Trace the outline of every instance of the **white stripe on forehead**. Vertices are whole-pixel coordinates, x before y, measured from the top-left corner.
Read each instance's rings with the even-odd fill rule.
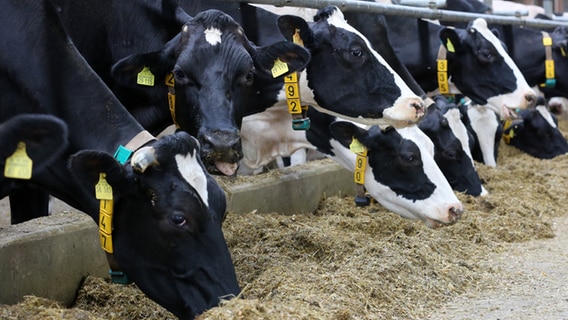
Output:
[[[220,29],[210,27],[204,31],[205,39],[208,43],[214,46],[221,43],[221,37],[222,33]]]
[[[352,26],[348,24],[343,15],[342,11],[336,8],[331,15],[327,20],[329,24],[353,33],[355,34],[363,40],[368,48],[378,60],[380,64],[384,65],[393,75],[395,80],[395,84],[400,88],[401,92],[401,96],[405,97],[409,96],[416,96],[413,92],[403,80],[391,67],[383,57],[377,52],[373,48],[371,44],[365,36]]]
[[[500,55],[504,58],[504,60],[509,67],[513,70],[514,75],[516,78],[517,88],[520,88],[528,86],[525,79],[523,75],[515,63],[503,47],[501,42],[489,28],[488,28],[486,20],[479,18],[474,20],[471,27],[474,29],[492,44]]]
[[[189,154],[189,153],[185,155],[177,154],[175,158],[178,168],[178,170],[184,179],[198,192],[199,196],[207,207],[209,206],[208,202],[207,179],[206,175],[196,156],[196,151],[194,150],[193,154]]]

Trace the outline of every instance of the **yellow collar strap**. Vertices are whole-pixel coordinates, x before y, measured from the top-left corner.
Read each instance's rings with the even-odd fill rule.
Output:
[[[552,55],[552,39],[547,32],[542,31],[543,37],[542,41],[545,49],[545,82],[540,84],[539,87],[554,88],[556,84],[555,73],[554,61]]]
[[[100,243],[102,248],[108,255],[112,255],[114,251],[112,236],[113,222],[113,193],[112,186],[106,180],[106,173],[102,172],[99,175],[99,180],[95,186],[95,195],[96,199],[100,200],[99,213],[99,222],[98,220],[99,229]],[[145,130],[135,135],[125,146],[120,145],[115,153],[114,157],[122,164],[126,163],[132,154],[133,150],[137,150],[149,142],[156,138]],[[116,271],[117,267],[111,265],[111,269],[109,273],[113,282],[125,284],[130,282],[124,273],[120,271]],[[112,268],[116,269],[113,272]]]
[[[365,174],[367,163],[367,148],[360,143],[354,136],[350,145],[350,150],[356,154],[356,158],[354,174],[354,181],[356,184],[356,193],[355,202],[356,206],[368,206],[370,203],[370,198],[366,192],[364,185],[365,179]]]
[[[179,128],[179,125],[176,120],[175,103],[176,103],[175,98],[175,78],[173,72],[171,72],[167,74],[165,79],[165,83],[168,88],[168,103],[171,116],[174,124],[176,128]]]
[[[284,81],[287,103],[289,112],[292,116],[292,128],[295,130],[308,130],[310,127],[310,119],[305,115],[308,109],[308,105],[302,105],[301,103],[299,81],[299,72],[294,72],[284,77]],[[303,41],[300,36],[298,28],[293,36],[293,42],[303,47]]]

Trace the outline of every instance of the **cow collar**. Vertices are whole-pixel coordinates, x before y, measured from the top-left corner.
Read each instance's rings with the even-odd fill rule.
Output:
[[[294,72],[284,77],[284,83],[288,108],[289,112],[292,117],[292,128],[295,130],[308,130],[310,127],[310,119],[306,115],[308,109],[308,105],[302,105],[300,95],[299,76],[299,72]],[[303,41],[300,36],[299,29],[296,29],[293,38],[293,42],[298,45],[303,46]]]
[[[176,101],[175,94],[175,78],[173,72],[171,72],[167,74],[165,79],[165,83],[168,89],[168,94],[167,94],[170,113],[174,124],[176,128],[180,127],[176,120],[175,99]]]
[[[102,248],[107,254],[107,258],[110,268],[109,273],[113,282],[118,283],[125,284],[130,282],[124,273],[120,269],[113,256],[114,251],[112,238],[113,218],[113,194],[112,187],[106,180],[106,173],[102,172],[99,175],[99,180],[95,186],[95,195],[96,199],[100,200],[99,213],[99,229],[100,243]],[[133,137],[125,146],[119,145],[114,155],[115,159],[123,165],[131,157],[132,153],[151,141],[155,140],[155,137],[145,130],[143,130]]]
[[[552,39],[548,33],[544,31],[542,31],[543,38],[542,39],[545,50],[545,82],[538,85],[541,87],[550,88],[554,88],[556,84],[554,65],[554,61],[552,55]]]
[[[367,148],[363,145],[354,137],[349,147],[352,152],[356,154],[356,158],[354,174],[354,181],[356,184],[356,193],[355,202],[356,206],[368,206],[370,203],[370,198],[366,191],[364,186],[365,178],[365,173],[367,165]]]

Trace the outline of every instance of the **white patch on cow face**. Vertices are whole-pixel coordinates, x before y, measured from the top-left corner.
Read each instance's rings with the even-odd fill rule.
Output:
[[[557,127],[551,114],[547,108],[548,107],[544,106],[540,105],[541,106],[537,106],[536,109],[540,114],[547,122],[552,128],[556,128]]]
[[[459,140],[463,150],[470,159],[473,166],[474,164],[473,157],[472,157],[469,145],[469,136],[466,128],[464,124],[461,120],[461,114],[458,108],[454,108],[456,109],[451,109],[446,112],[444,116],[448,121],[449,126],[452,131],[454,135]]]
[[[477,136],[482,154],[484,164],[491,167],[496,167],[496,161],[494,149],[495,145],[495,137],[499,124],[494,111],[484,106],[476,105],[470,105],[467,110],[468,118],[470,119],[470,123]]]
[[[178,170],[182,176],[198,193],[200,197],[206,206],[208,206],[208,202],[207,179],[206,175],[203,169],[198,160],[197,155],[195,149],[193,154],[189,154],[189,153],[185,155],[177,154],[175,158],[177,164]]]
[[[221,43],[221,38],[222,34],[221,30],[220,30],[216,28],[209,28],[204,31],[205,39],[208,43],[214,46]]]
[[[356,29],[347,23],[342,12],[337,8],[327,20],[329,24],[355,34],[363,40],[369,50],[381,64],[385,66],[393,76],[396,84],[401,89],[401,95],[394,103],[392,107],[386,108],[383,112],[383,117],[390,119],[404,121],[403,125],[407,125],[407,119],[412,118],[412,114],[415,114],[415,109],[410,105],[417,104],[425,105],[424,104],[423,100],[412,91],[405,82],[394,70],[380,54],[374,50],[368,39]],[[396,124],[392,122],[388,123],[383,120],[378,121],[374,119],[370,121],[367,119],[358,118],[356,119],[349,119],[353,121],[371,125],[374,124],[380,125],[385,124]]]
[[[509,55],[503,47],[499,39],[495,35],[487,26],[487,22],[481,18],[477,18],[472,24],[472,28],[474,29],[493,45],[497,51],[503,58],[506,63],[513,71],[516,81],[517,86],[515,92],[500,95],[487,99],[488,103],[497,107],[501,116],[506,117],[501,110],[502,107],[513,109],[519,108],[525,110],[528,106],[528,102],[525,97],[530,94],[536,95],[534,91],[529,86],[522,73]]]
[[[365,173],[365,187],[371,196],[379,202],[382,206],[403,217],[411,219],[418,219],[430,224],[434,221],[451,222],[455,219],[448,215],[448,208],[453,207],[461,211],[463,207],[461,203],[457,198],[447,180],[435,162],[433,157],[434,151],[434,143],[415,125],[404,128],[396,129],[405,139],[412,140],[420,149],[425,174],[436,187],[432,195],[426,199],[420,200],[411,200],[399,196],[387,186],[379,183],[375,178],[372,167],[368,164]],[[356,155],[337,141],[332,138],[330,142],[335,155],[332,159],[347,169],[353,172],[355,167],[356,159]]]

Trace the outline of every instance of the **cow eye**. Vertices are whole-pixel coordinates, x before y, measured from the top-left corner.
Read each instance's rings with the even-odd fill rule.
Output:
[[[363,54],[362,50],[358,49],[360,48],[356,48],[351,50],[351,55],[355,57],[361,57]]]
[[[249,71],[244,77],[242,83],[243,85],[248,86],[252,85],[252,84],[254,80],[254,73],[253,71]]]
[[[179,70],[175,70],[174,73],[177,81],[178,80],[184,80],[185,78],[185,73],[183,71]]]
[[[410,153],[401,153],[400,157],[403,161],[408,162],[413,162],[415,158],[414,154]]]
[[[181,226],[180,227],[185,225],[187,221],[184,215],[180,214],[174,214],[170,216],[170,221],[177,226]]]
[[[457,152],[454,150],[450,150],[446,152],[446,156],[450,159],[454,160],[457,159]]]

